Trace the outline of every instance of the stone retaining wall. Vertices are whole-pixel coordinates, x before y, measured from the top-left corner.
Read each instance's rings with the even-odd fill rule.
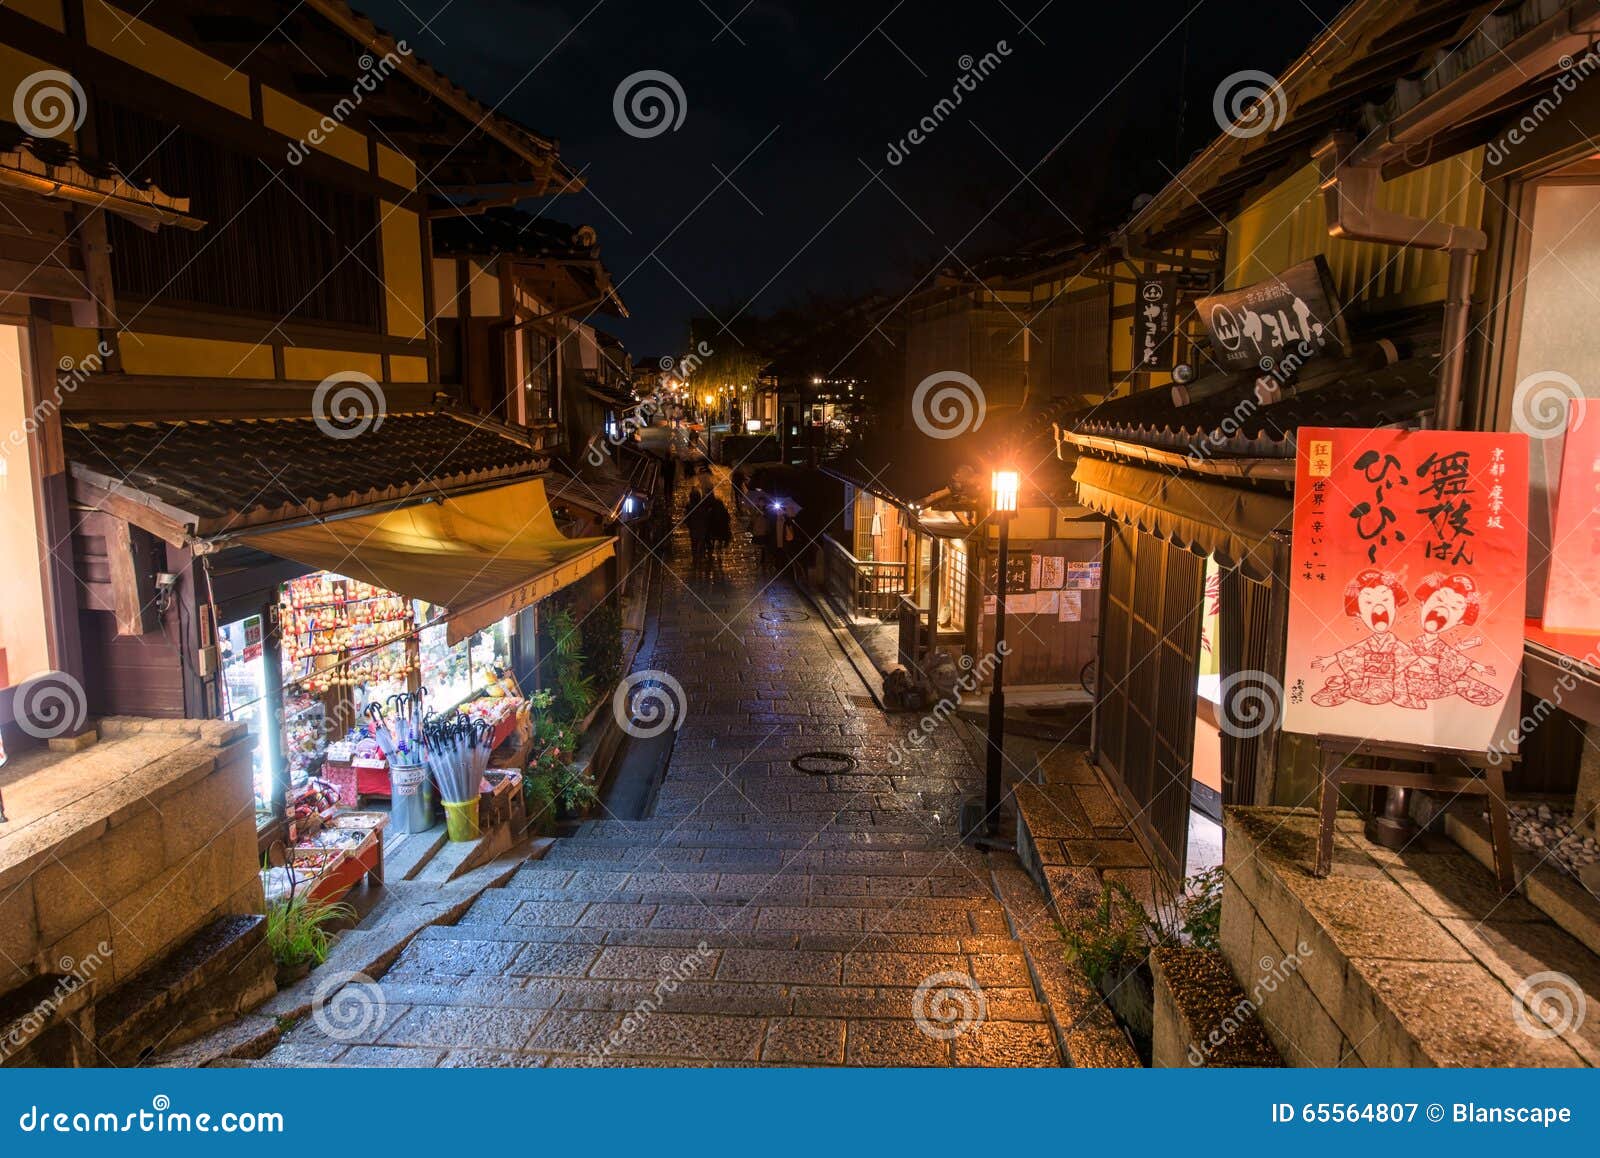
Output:
[[[42,973],[77,973],[92,981],[99,1000],[219,916],[263,912],[264,902],[258,871],[250,750],[245,724],[217,721],[111,719],[100,722],[100,742],[62,757],[30,775],[58,780],[65,787],[62,805],[9,833],[0,833],[0,993]]]
[[[1478,928],[1491,913],[1507,935],[1523,943],[1558,933],[1529,908],[1499,899],[1488,874],[1455,849],[1426,843],[1399,855],[1373,846],[1362,838],[1360,817],[1340,814],[1333,876],[1313,877],[1316,819],[1310,812],[1271,808],[1229,808],[1226,815],[1225,872],[1221,941],[1231,972],[1258,1007],[1261,1023],[1288,1064],[1300,1066],[1533,1066],[1594,1064],[1593,1047],[1569,1028],[1547,1027],[1513,995],[1513,975],[1501,976],[1485,964],[1490,955]]]

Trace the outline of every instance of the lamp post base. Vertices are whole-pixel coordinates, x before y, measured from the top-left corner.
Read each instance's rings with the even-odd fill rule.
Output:
[[[960,816],[960,831],[962,840],[973,847],[988,851],[1015,851],[1015,842],[990,831],[987,818],[988,810],[983,799],[971,796],[962,802]]]

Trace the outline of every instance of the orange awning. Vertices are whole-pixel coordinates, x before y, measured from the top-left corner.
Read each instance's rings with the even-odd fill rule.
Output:
[[[556,527],[542,480],[537,479],[465,495],[438,499],[396,510],[251,535],[250,545],[272,554],[448,608],[448,639],[451,645],[580,579],[614,555],[615,537],[565,538]]]

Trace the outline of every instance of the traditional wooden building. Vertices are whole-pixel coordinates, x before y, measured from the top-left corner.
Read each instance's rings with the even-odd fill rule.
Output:
[[[10,346],[5,530],[17,565],[0,639],[5,658],[0,729],[13,760],[1,776],[0,871],[5,952],[0,991],[39,981],[57,959],[104,946],[100,996],[149,968],[205,924],[261,911],[257,822],[282,811],[291,713],[262,665],[289,652],[276,626],[288,578],[327,571],[376,585],[398,606],[421,598],[447,663],[458,638],[489,632],[496,641],[467,674],[488,671],[526,606],[606,564],[612,540],[561,535],[545,487],[550,455],[539,432],[475,412],[444,377],[434,331],[432,217],[581,187],[550,140],[494,112],[339,0],[272,3],[245,10],[182,2],[131,9],[79,0],[31,0],[0,10],[0,73],[17,99],[1,109],[0,194],[10,211],[0,232],[0,350]],[[128,1061],[149,1010],[121,1009],[119,1037],[102,1016],[104,1053]],[[349,682],[317,667],[308,703]],[[55,685],[66,712],[42,717],[35,690]],[[399,662],[384,676],[415,681],[415,668]],[[215,1014],[198,998],[176,1016]],[[432,517],[459,506],[457,523]],[[321,740],[349,725],[334,718]]]

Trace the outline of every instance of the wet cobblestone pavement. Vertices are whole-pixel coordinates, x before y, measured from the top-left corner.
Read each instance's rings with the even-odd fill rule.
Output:
[[[1061,1056],[982,854],[961,846],[955,834],[961,795],[981,791],[981,776],[961,742],[942,725],[926,743],[894,751],[918,719],[880,712],[808,601],[787,581],[766,576],[736,516],[736,543],[712,575],[692,576],[687,535],[678,531],[661,587],[654,639],[633,666],[669,673],[685,691],[681,726],[651,816],[639,821],[597,818],[478,901],[456,926],[426,928],[365,996],[373,1007],[357,1029],[307,1019],[262,1060],[269,1064],[532,1066],[800,1064],[847,1065],[1061,1065]],[[846,754],[856,761],[851,771],[800,772],[791,761],[817,750]]]

